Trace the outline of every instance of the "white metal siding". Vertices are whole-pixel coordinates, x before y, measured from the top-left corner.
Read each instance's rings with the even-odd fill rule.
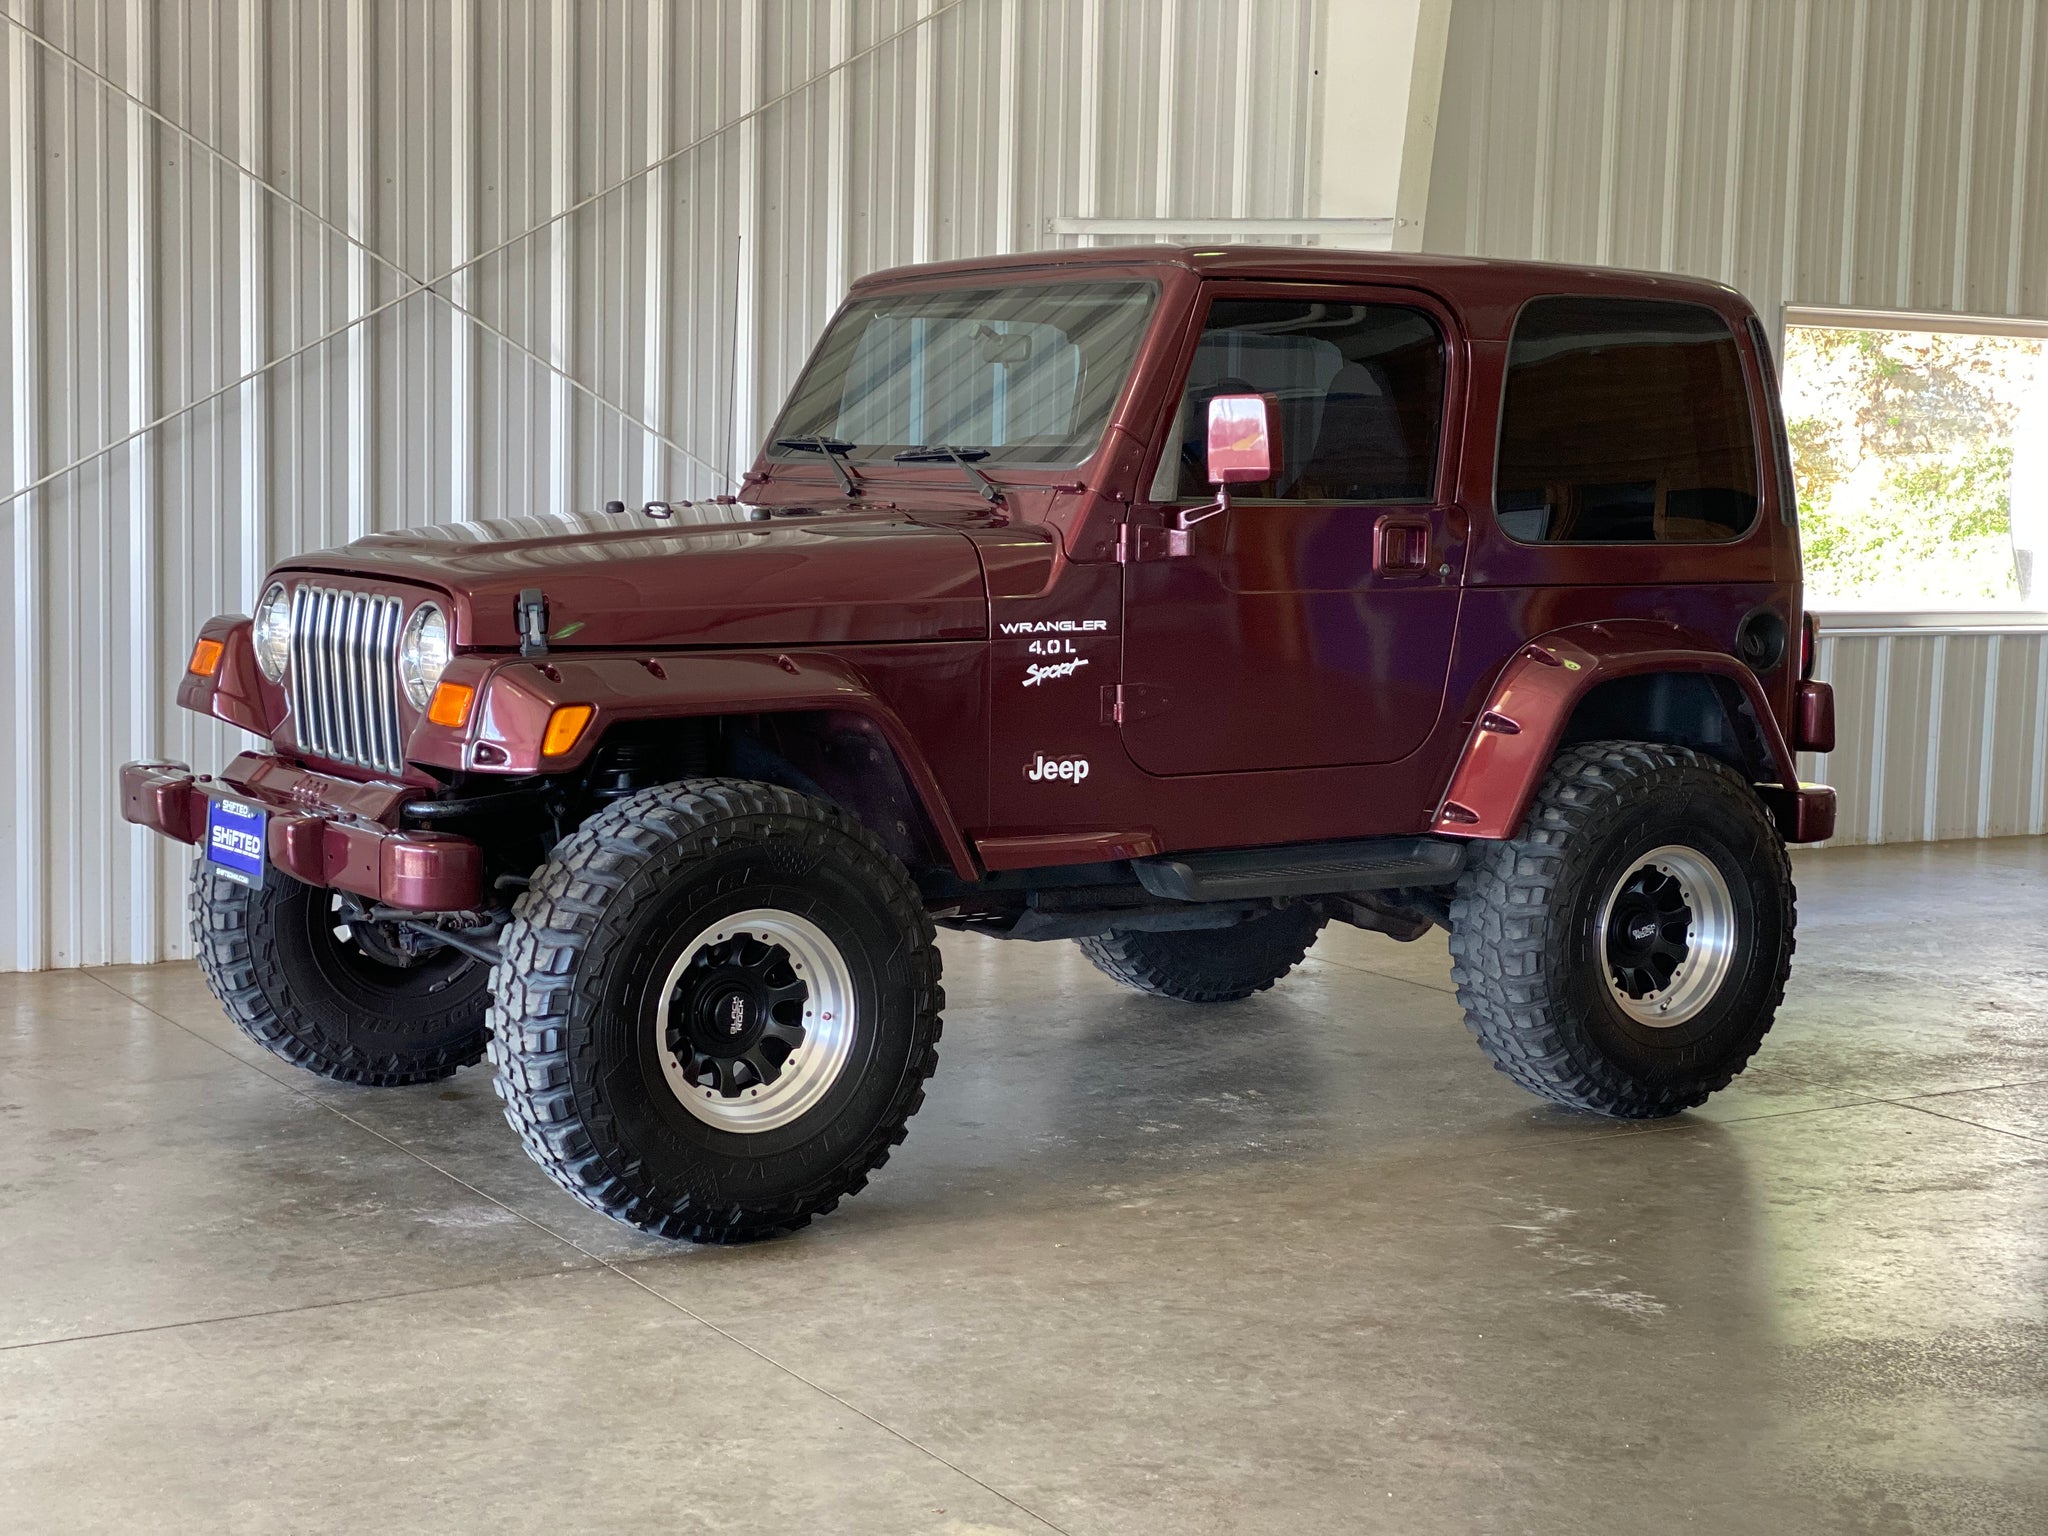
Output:
[[[1431,249],[1679,271],[1711,277],[1738,287],[1769,318],[1785,303],[2048,318],[2048,7],[2039,0],[1455,0],[1425,238]]]
[[[1773,323],[1788,304],[2048,319],[2048,4],[2041,0],[1455,0],[1426,232],[1432,250],[1681,271],[1733,284]],[[2048,634],[1982,634],[1967,625],[1948,633],[1841,633],[1823,644],[1821,673],[1837,683],[1839,748],[1802,771],[1837,785],[1842,843],[2048,832],[2041,787],[2048,778]]]
[[[1840,800],[1838,843],[1879,843],[2015,835],[2048,831],[2043,789],[2048,783],[2048,634],[2036,629],[1955,628],[1841,632],[1823,639],[1816,674],[1837,690],[1838,750],[1825,756],[1801,755],[1801,776],[1836,786]]]
[[[0,968],[147,960],[183,952],[182,852],[118,821],[111,768],[133,756],[219,763],[241,743],[175,708],[172,687],[197,624],[214,611],[246,609],[275,558],[386,526],[705,494],[750,453],[764,419],[847,281],[912,260],[1055,244],[1064,218],[1303,219],[1313,206],[1319,81],[1310,74],[1326,6],[1343,0],[0,0],[0,529],[11,562],[0,634]],[[2028,0],[1456,0],[1430,211],[1434,246],[1690,269],[1735,280],[1767,310],[1794,301],[2048,315],[2048,19]],[[1929,732],[1925,693],[1892,702],[1926,739],[1978,741],[1986,829],[2041,827],[2044,664],[2038,640],[2001,641],[1988,780],[1971,697],[1989,665],[1952,637],[1941,695],[1941,731]],[[1893,761],[1879,832],[1925,828],[1925,787]],[[1845,788],[1868,714],[1844,703],[1845,746],[1827,766]],[[1876,669],[1878,640],[1842,638],[1835,666]],[[1929,642],[1893,641],[1894,672]]]
[[[0,507],[9,562],[0,693],[0,969],[154,959],[183,952],[183,851],[118,820],[111,774],[123,758],[163,755],[216,766],[242,743],[174,706],[170,694],[199,621],[253,604],[262,571],[281,555],[404,524],[712,494],[752,453],[765,419],[850,279],[885,265],[1056,244],[1056,217],[1307,217],[1318,0],[306,0],[0,1],[0,380],[0,495],[37,486]]]

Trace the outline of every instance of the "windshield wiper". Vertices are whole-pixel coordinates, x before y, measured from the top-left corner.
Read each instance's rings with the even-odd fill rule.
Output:
[[[935,445],[915,447],[894,454],[893,461],[899,463],[921,463],[952,462],[958,465],[981,496],[993,505],[1005,505],[1003,492],[986,474],[976,467],[976,461],[990,458],[990,450],[985,448]]]
[[[792,450],[818,453],[825,456],[835,472],[849,498],[855,498],[864,494],[864,489],[845,458],[857,446],[850,442],[818,434],[777,439],[774,446]]]

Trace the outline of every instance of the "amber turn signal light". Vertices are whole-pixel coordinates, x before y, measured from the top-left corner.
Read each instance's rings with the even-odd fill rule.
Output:
[[[201,638],[196,641],[188,665],[189,673],[210,678],[216,674],[224,653],[223,641],[209,638]]]
[[[430,700],[426,714],[430,723],[443,727],[460,728],[466,724],[476,693],[476,687],[450,681],[442,681],[437,686]]]
[[[585,704],[558,705],[552,712],[542,741],[542,755],[551,757],[565,754],[574,747],[594,713],[594,706]]]

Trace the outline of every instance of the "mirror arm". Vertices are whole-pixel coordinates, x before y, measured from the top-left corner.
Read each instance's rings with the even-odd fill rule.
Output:
[[[1170,527],[1177,532],[1186,532],[1196,524],[1208,518],[1231,510],[1228,484],[1219,484],[1217,488],[1217,500],[1201,507],[1176,509],[1172,516]]]

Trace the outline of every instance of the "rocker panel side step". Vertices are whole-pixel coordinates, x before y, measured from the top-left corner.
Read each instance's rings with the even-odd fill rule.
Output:
[[[1268,897],[1321,895],[1409,886],[1435,886],[1453,883],[1461,872],[1468,844],[1424,835],[1177,855],[1133,860],[1133,868],[1141,884],[1154,896],[1181,901],[1210,901]]]

